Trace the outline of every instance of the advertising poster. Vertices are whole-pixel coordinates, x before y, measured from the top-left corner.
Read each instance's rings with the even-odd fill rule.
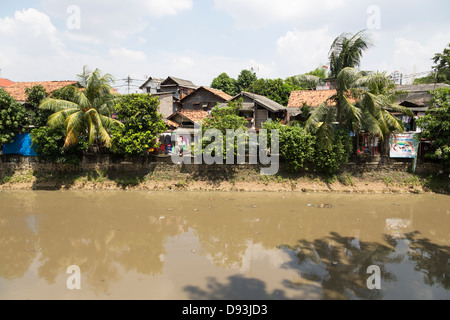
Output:
[[[415,158],[418,145],[418,141],[414,138],[414,134],[398,134],[390,136],[390,158]]]

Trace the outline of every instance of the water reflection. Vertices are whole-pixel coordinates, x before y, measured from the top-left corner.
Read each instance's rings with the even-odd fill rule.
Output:
[[[422,197],[387,198],[328,195],[301,196],[293,194],[258,194],[107,192],[8,192],[0,194],[0,298],[37,297],[24,294],[30,279],[43,288],[51,288],[49,297],[68,295],[65,284],[67,266],[76,264],[83,272],[83,289],[79,298],[94,297],[131,298],[160,299],[166,297],[180,299],[367,299],[416,298],[415,291],[426,290],[432,298],[450,299],[450,254],[448,230],[450,219],[445,196],[436,200],[434,208],[430,210],[430,198]],[[367,285],[367,268],[373,264],[381,268],[382,290],[368,290]],[[369,199],[379,200],[379,208],[360,209]],[[323,207],[311,204],[329,203],[333,206]],[[158,288],[165,288],[165,297]],[[142,283],[142,291],[137,290]]]

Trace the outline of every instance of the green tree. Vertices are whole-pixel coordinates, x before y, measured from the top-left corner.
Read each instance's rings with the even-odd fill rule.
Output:
[[[320,141],[329,146],[336,142],[335,131],[342,130],[349,132],[351,129],[355,134],[359,134],[363,129],[374,136],[379,136],[383,141],[387,143],[389,134],[393,132],[403,132],[403,128],[400,120],[392,115],[392,111],[398,112],[412,116],[412,112],[407,108],[395,104],[395,99],[403,93],[395,91],[395,85],[391,80],[387,78],[385,73],[380,73],[368,75],[353,68],[344,68],[338,75],[337,79],[338,89],[336,94],[330,97],[317,108],[313,112],[311,116],[306,123],[307,129],[316,133]],[[385,147],[383,152],[387,153],[387,148]]]
[[[6,91],[0,88],[0,147],[4,144],[10,143],[14,140],[15,135],[22,132],[23,128],[27,123],[27,112],[24,106],[11,97]]]
[[[352,146],[351,139],[348,133],[341,131],[334,132],[334,142],[329,145],[321,143],[315,132],[309,132],[300,126],[285,126],[276,121],[274,122],[268,122],[264,123],[263,128],[269,130],[279,130],[279,136],[280,155],[289,170],[293,172],[297,172],[301,170],[308,170],[313,169],[317,172],[321,173],[332,174],[339,170],[342,164],[348,161]],[[270,138],[268,142],[270,145]]]
[[[432,105],[427,112],[425,116],[421,117],[417,120],[417,125],[423,129],[421,136],[422,137],[430,140],[435,148],[434,152],[426,155],[433,159],[438,159],[441,163],[443,168],[448,171],[450,167],[450,88],[440,88],[430,92],[433,96],[432,101]]]
[[[51,127],[45,127],[36,128],[31,131],[31,136],[33,149],[36,151],[38,158],[43,160],[66,164],[71,163],[78,164],[83,154],[88,148],[86,137],[82,137],[76,144],[64,149],[64,145],[66,133],[65,129],[61,127],[49,128]]]
[[[450,43],[447,48],[444,48],[443,53],[436,53],[432,59],[435,64],[436,73],[432,72],[428,76],[421,78],[415,79],[413,84],[428,84],[438,82],[436,83],[441,83],[450,84]]]
[[[279,134],[279,150],[281,158],[291,172],[297,172],[301,170],[309,170],[309,166],[314,162],[315,150],[315,137],[309,133],[307,133],[303,127],[285,126],[278,121],[272,122],[265,122],[262,127],[270,132],[273,130],[278,130]],[[270,144],[270,139],[268,139],[268,144]]]
[[[219,145],[220,141],[209,141],[203,137],[202,144],[202,150],[205,151],[206,147],[213,148],[222,152],[225,160],[227,152],[226,130],[238,130],[238,138],[233,141],[234,154],[236,155],[238,151],[238,141],[243,138],[247,129],[245,126],[248,122],[244,117],[239,116],[239,111],[242,107],[243,100],[241,97],[239,100],[228,102],[228,106],[220,108],[217,106],[213,108],[207,118],[203,119],[202,128],[203,133],[211,129],[215,129],[219,130],[223,137],[223,144]]]
[[[230,77],[225,73],[221,73],[218,77],[214,78],[211,84],[211,88],[221,90],[230,95],[233,96],[237,94],[237,81],[234,79]]]
[[[243,69],[245,70],[242,70],[237,79],[237,84],[236,82],[237,88],[237,93],[248,90],[257,79],[257,77],[255,73],[249,70]]]
[[[304,89],[311,90],[315,90],[318,84],[320,84],[322,80],[326,78],[326,69],[323,67],[319,67],[314,70],[305,74],[294,76],[289,77],[284,81],[294,87],[300,88],[298,90]]]
[[[53,112],[49,110],[40,110],[39,106],[44,99],[48,97],[48,94],[45,88],[41,85],[37,85],[30,88],[26,88],[25,92],[27,96],[25,106],[27,108],[29,120],[30,124],[35,127],[40,127],[45,126],[47,122],[49,117]]]
[[[354,84],[359,88],[363,87],[367,89],[353,90],[355,96],[357,96],[359,101],[357,105],[362,110],[361,119],[361,126],[374,136],[379,136],[383,144],[381,152],[384,155],[388,155],[389,149],[389,135],[392,133],[399,133],[403,132],[403,125],[400,119],[392,114],[392,111],[410,116],[415,116],[409,108],[401,106],[396,103],[399,97],[404,96],[407,92],[398,91],[394,82],[385,73],[377,73],[361,77]]]
[[[52,92],[51,97],[55,99],[68,101],[75,102],[76,102],[77,93],[79,90],[77,87],[73,86],[67,86]]]
[[[88,137],[89,146],[102,144],[109,148],[111,144],[111,138],[108,130],[124,125],[111,117],[113,112],[113,107],[118,98],[112,92],[111,84],[114,80],[110,74],[101,75],[101,71],[97,69],[92,72],[85,66],[82,74],[78,75],[79,81],[85,88],[74,93],[74,100],[72,101],[49,98],[45,99],[40,105],[40,109],[45,110],[50,110],[54,112],[50,117],[47,124],[52,127],[65,127],[67,132],[65,140],[64,147],[74,146],[83,135]]]
[[[130,156],[137,155],[147,155],[149,149],[155,146],[155,142],[160,133],[164,132],[166,127],[158,111],[159,101],[158,97],[154,97],[147,94],[130,94],[122,97],[115,107],[117,114],[117,119],[124,122],[124,126],[114,129],[111,144],[113,153],[122,154]]]
[[[282,105],[287,106],[291,92],[299,88],[281,79],[259,79],[253,83],[253,85],[247,90],[250,92],[264,96],[268,97],[270,99]]]
[[[330,72],[330,77],[336,78],[342,70],[348,67],[353,68],[359,67],[363,53],[372,45],[371,37],[363,30],[353,35],[348,33],[343,33],[334,40],[331,46],[329,54]]]

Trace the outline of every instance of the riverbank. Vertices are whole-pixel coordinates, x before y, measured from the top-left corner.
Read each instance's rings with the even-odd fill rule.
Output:
[[[396,171],[382,169],[359,172],[351,171],[343,171],[332,176],[327,176],[305,172],[294,174],[284,171],[272,176],[264,176],[260,174],[258,166],[203,166],[194,168],[165,164],[159,164],[146,170],[140,168],[136,170],[118,170],[113,168],[107,170],[99,168],[86,171],[38,171],[29,166],[12,171],[4,170],[0,172],[0,190],[135,190],[158,191],[230,191],[253,192],[295,192],[318,193],[359,193],[376,194],[435,193],[450,194],[450,182],[447,175],[427,173],[414,174],[400,170]]]

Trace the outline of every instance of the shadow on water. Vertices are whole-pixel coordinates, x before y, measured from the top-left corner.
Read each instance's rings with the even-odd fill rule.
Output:
[[[284,245],[278,248],[289,255],[289,260],[281,264],[280,268],[287,270],[295,271],[299,276],[294,279],[285,279],[280,282],[280,289],[276,289],[271,292],[267,292],[267,286],[263,279],[248,278],[241,275],[234,275],[228,278],[228,283],[221,283],[215,278],[208,278],[208,282],[205,288],[190,285],[182,289],[189,294],[189,299],[250,299],[265,300],[284,299],[363,300],[398,299],[415,299],[418,295],[413,291],[423,291],[435,290],[437,299],[448,299],[450,295],[441,289],[450,290],[450,247],[434,244],[428,239],[419,237],[419,232],[408,233],[400,237],[385,236],[386,244],[361,241],[357,238],[343,236],[333,231],[329,236],[311,241],[305,240],[299,240],[297,245],[292,246]],[[369,289],[367,283],[373,273],[368,271],[368,266],[378,266],[380,270],[381,289]],[[402,273],[409,273],[410,269],[414,269],[416,277],[412,284],[406,284]],[[392,287],[410,285],[412,290],[399,293],[392,292]]]
[[[399,265],[403,271],[411,261],[414,266],[414,270],[423,274],[423,284],[416,289],[438,285],[448,290],[450,283],[450,247],[437,245],[425,238],[416,238],[419,232],[406,233],[403,237],[393,237],[385,234],[386,245],[373,242],[364,242],[352,237],[345,237],[333,232],[327,237],[312,241],[300,240],[296,246],[285,246],[279,247],[291,254],[292,260],[286,263],[281,267],[296,270],[301,278],[321,284],[323,292],[322,299],[361,299],[368,300],[385,298],[386,290],[370,290],[367,285],[368,278],[373,274],[368,271],[368,267],[374,265],[380,267],[380,274],[383,287],[388,283],[398,283],[401,273],[392,271],[390,266],[394,264]],[[296,283],[290,280],[284,280],[284,286],[303,291],[303,283]],[[405,292],[406,296],[398,298],[406,298],[411,293]]]
[[[196,300],[245,300],[249,299],[256,300],[286,300],[287,298],[283,290],[275,290],[271,292],[267,292],[266,285],[263,281],[253,278],[246,278],[240,275],[234,275],[227,278],[229,283],[225,284],[219,283],[216,278],[212,277],[207,279],[207,290],[204,290],[196,286],[187,286],[183,288],[189,295],[189,299]]]

